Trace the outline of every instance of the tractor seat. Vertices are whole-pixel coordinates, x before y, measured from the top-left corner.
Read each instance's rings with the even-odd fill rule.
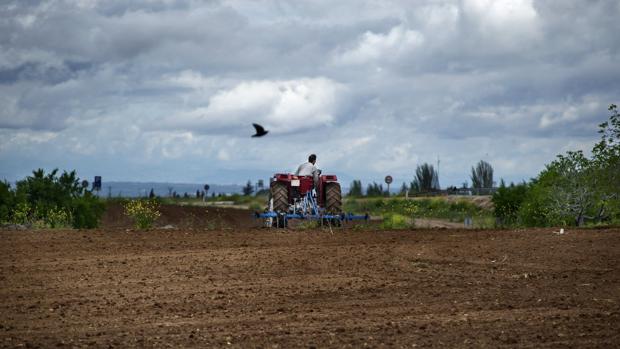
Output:
[[[307,192],[311,191],[314,187],[314,180],[312,176],[297,176],[300,182],[299,189],[301,196],[305,196]]]

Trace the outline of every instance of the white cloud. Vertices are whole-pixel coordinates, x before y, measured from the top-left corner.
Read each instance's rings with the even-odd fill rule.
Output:
[[[425,39],[423,34],[417,31],[408,29],[402,24],[392,28],[387,34],[377,34],[370,31],[365,32],[358,40],[355,46],[352,48],[336,54],[334,61],[337,64],[364,64],[381,60],[394,61],[410,54],[424,43]]]
[[[337,120],[339,109],[344,102],[346,89],[343,85],[325,78],[303,78],[292,80],[280,80],[248,81],[242,82],[231,88],[219,91],[210,97],[207,105],[176,116],[164,122],[166,128],[182,127],[188,129],[196,129],[206,133],[220,132],[224,129],[250,125],[252,123],[259,123],[265,126],[271,133],[285,133],[309,129],[332,124]],[[200,81],[195,76],[190,81]]]
[[[532,34],[538,16],[532,0],[505,0],[501,1],[489,0],[465,0],[463,3],[463,8],[466,13],[476,16],[479,24],[483,30],[488,30],[506,32],[513,31],[519,34]]]

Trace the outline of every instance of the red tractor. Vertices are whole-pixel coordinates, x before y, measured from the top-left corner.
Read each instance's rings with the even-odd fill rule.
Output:
[[[289,219],[318,220],[322,225],[327,224],[331,226],[341,226],[343,222],[360,219],[368,220],[369,215],[357,216],[350,213],[344,214],[342,208],[342,201],[341,188],[336,175],[320,175],[315,183],[313,176],[298,176],[291,174],[280,174],[273,175],[270,181],[270,192],[267,210],[262,213],[256,213],[256,218],[263,218],[267,227],[287,228]]]
[[[313,219],[336,226],[340,225],[343,217],[341,188],[335,175],[320,175],[316,184],[312,176],[298,176],[291,174],[278,174],[272,177],[270,183],[270,193],[267,211],[256,215],[261,218],[265,218],[268,225],[281,228],[286,227],[289,219]]]

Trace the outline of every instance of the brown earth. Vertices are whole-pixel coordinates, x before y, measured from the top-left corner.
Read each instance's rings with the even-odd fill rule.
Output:
[[[235,216],[242,225],[251,223],[247,211],[217,211],[226,226],[213,228],[201,215],[205,208],[178,208],[170,208],[169,220],[161,223],[176,225],[178,229],[129,230],[122,217],[109,212],[102,230],[0,231],[0,347],[316,347],[526,347],[530,348],[569,347],[608,348],[620,346],[620,229],[569,230],[563,235],[554,234],[552,229],[499,231],[452,229],[417,229],[409,231],[385,231],[346,229],[322,230],[280,230],[237,227]],[[193,213],[195,226],[188,221]]]
[[[234,209],[223,207],[185,206],[167,204],[159,207],[161,217],[156,221],[155,228],[169,227],[178,228],[207,229],[250,228],[260,226],[259,222],[254,219],[251,211],[246,209]],[[132,228],[132,222],[130,218],[123,213],[123,207],[119,204],[109,204],[105,213],[102,219],[101,225],[103,229]]]

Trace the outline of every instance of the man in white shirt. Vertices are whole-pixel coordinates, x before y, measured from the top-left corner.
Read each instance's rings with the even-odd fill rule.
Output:
[[[308,162],[304,163],[300,165],[294,175],[301,176],[312,176],[314,180],[315,184],[317,184],[320,173],[320,170],[316,166],[316,154],[311,154],[308,159]]]

